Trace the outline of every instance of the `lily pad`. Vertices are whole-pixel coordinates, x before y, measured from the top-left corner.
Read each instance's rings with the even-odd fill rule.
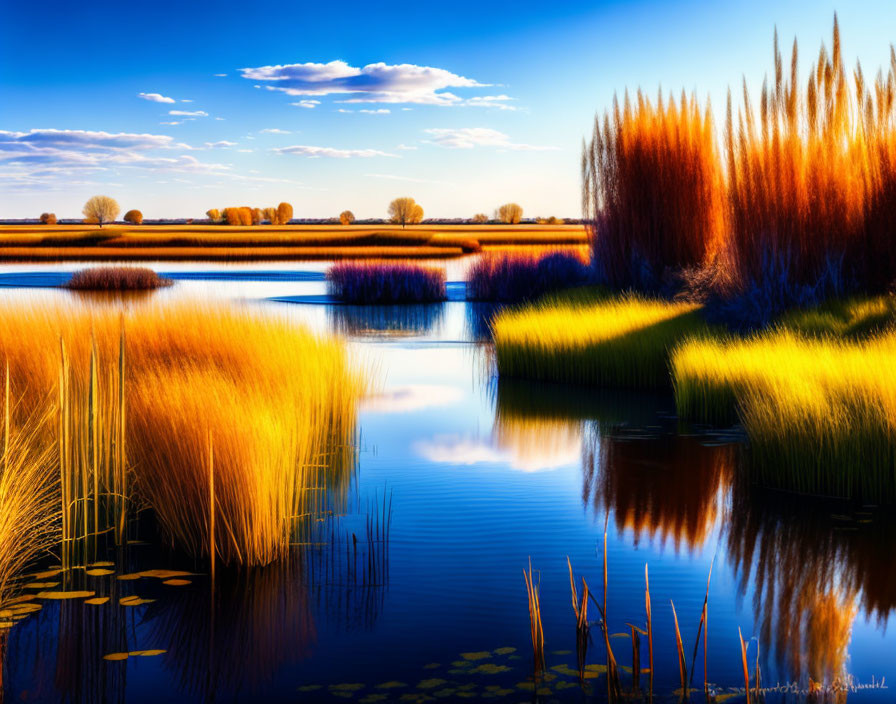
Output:
[[[461,657],[467,660],[472,661],[484,659],[491,657],[491,653],[487,651],[480,651],[474,652],[461,653]]]
[[[102,568],[95,568],[93,569],[88,569],[86,572],[87,575],[92,576],[104,576],[109,575],[114,573],[114,570],[110,569]]]
[[[142,657],[148,657],[157,656],[166,653],[167,651],[163,649],[151,649],[147,650],[130,651],[129,655],[133,657],[137,656]]]
[[[112,653],[104,655],[102,659],[109,661],[120,661],[127,660],[129,656],[129,653]]]
[[[447,683],[447,681],[443,679],[435,678],[431,678],[420,681],[417,686],[418,689],[434,689],[443,685]]]
[[[473,669],[472,672],[482,674],[497,674],[503,672],[511,671],[511,668],[503,665],[499,665],[492,663],[484,663]]]
[[[184,586],[192,584],[191,580],[172,578],[172,579],[163,580],[163,584],[170,586]]]
[[[155,599],[145,599],[135,595],[131,596],[123,597],[119,599],[119,604],[123,606],[136,606],[148,603],[152,603]]]
[[[507,655],[516,652],[517,649],[513,647],[502,647],[497,649],[493,652],[498,655]]]
[[[98,597],[84,600],[84,603],[90,605],[102,605],[110,601],[110,597]]]
[[[35,596],[40,599],[51,600],[62,600],[94,597],[95,592],[91,591],[42,591]]]

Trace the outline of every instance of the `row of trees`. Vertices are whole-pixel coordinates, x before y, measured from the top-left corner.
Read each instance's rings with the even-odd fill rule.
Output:
[[[225,223],[231,226],[247,226],[260,225],[265,221],[272,225],[284,225],[289,223],[293,216],[293,206],[286,202],[281,202],[277,207],[255,208],[246,206],[236,207],[226,207],[222,210],[216,209],[207,210],[206,214],[211,221],[217,223]]]
[[[229,207],[207,210],[206,215],[213,223],[225,223],[232,226],[255,226],[267,222],[272,225],[286,225],[293,217],[293,208],[290,203],[282,202],[275,208]],[[98,195],[88,199],[82,210],[85,223],[103,225],[115,221],[121,210],[119,204],[111,197]],[[401,197],[393,200],[388,208],[390,222],[403,226],[423,222],[424,210],[412,197]],[[515,203],[507,203],[496,209],[494,219],[507,224],[517,224],[522,220],[523,208]],[[143,224],[143,215],[140,210],[133,209],[124,214],[124,221],[136,225]],[[339,220],[342,225],[351,225],[355,220],[355,216],[349,209],[339,214]],[[56,224],[57,220],[55,213],[42,213],[39,220],[43,224]],[[475,223],[486,223],[491,219],[483,213],[478,213],[471,219]],[[562,220],[553,217],[548,219],[537,219],[541,224],[562,224]]]

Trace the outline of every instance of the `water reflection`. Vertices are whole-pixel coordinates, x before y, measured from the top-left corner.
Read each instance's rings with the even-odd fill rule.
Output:
[[[779,664],[799,678],[830,682],[844,676],[847,652],[857,612],[884,625],[891,610],[896,606],[896,571],[892,558],[892,546],[896,536],[896,518],[862,507],[844,507],[843,503],[824,501],[761,490],[741,478],[733,484],[731,518],[727,534],[728,552],[739,575],[741,592],[753,588],[754,608],[763,645],[773,652]]]
[[[427,304],[381,305],[340,305],[328,306],[327,313],[330,326],[333,331],[343,335],[357,337],[401,336],[420,336],[431,332],[442,320],[444,314],[443,303]]]
[[[468,338],[476,342],[487,342],[492,340],[492,324],[495,316],[507,306],[501,303],[481,302],[467,302],[465,306],[466,316],[466,330]]]

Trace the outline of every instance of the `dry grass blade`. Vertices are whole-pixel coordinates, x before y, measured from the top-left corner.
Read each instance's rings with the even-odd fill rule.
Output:
[[[646,619],[649,656],[649,695],[652,699],[653,691],[654,668],[653,647],[652,616],[649,583],[648,565],[645,562],[645,597]]]
[[[739,635],[743,673],[745,686],[746,704],[750,704],[750,681],[748,669],[747,654],[747,650],[746,645],[743,639],[740,627],[738,630]]]
[[[674,621],[676,642],[681,685],[682,696],[683,700],[688,698],[688,691],[687,668],[685,658],[684,649],[680,633],[679,625],[675,608],[674,603],[670,600],[672,608]]]
[[[530,628],[533,650],[535,674],[539,674],[545,670],[544,639],[540,605],[539,584],[535,582],[530,558],[528,573],[525,569],[523,573],[527,591]]]

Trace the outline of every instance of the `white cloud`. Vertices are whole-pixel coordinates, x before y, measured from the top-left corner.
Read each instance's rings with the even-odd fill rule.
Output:
[[[463,399],[463,393],[459,388],[447,386],[418,384],[389,389],[363,400],[363,410],[381,413],[406,413],[418,411],[428,408],[452,405]]]
[[[273,151],[283,154],[292,154],[314,158],[320,157],[345,159],[346,158],[367,158],[383,156],[386,157],[394,157],[395,155],[378,150],[370,149],[342,149],[326,147],[303,145],[295,145],[274,149]]]
[[[291,105],[304,108],[312,109],[320,105],[320,101],[311,99],[304,99],[300,101],[290,103]]]
[[[417,150],[418,148],[417,146],[401,144],[400,144],[396,147],[400,150],[407,151]]]
[[[208,113],[204,111],[200,110],[194,111],[170,110],[168,114],[173,116],[196,117],[207,117]]]
[[[344,61],[337,60],[326,63],[308,63],[266,66],[239,69],[243,77],[255,81],[262,81],[269,90],[279,91],[295,96],[350,95],[346,102],[407,103],[438,105],[450,105],[464,102],[462,98],[447,91],[448,88],[479,88],[487,85],[440,68],[410,64],[390,65],[382,62],[374,63],[355,68]]]
[[[290,131],[284,130],[277,128],[267,128],[259,131],[260,134],[270,134],[287,135],[292,133]]]
[[[225,73],[217,73],[212,75],[214,75],[214,77],[225,77],[229,74]]]
[[[215,117],[214,119],[218,121],[223,121],[226,119],[222,117]]]
[[[465,100],[464,105],[474,107],[496,108],[500,110],[512,111],[518,109],[514,106],[507,103],[515,98],[502,94],[493,96],[475,96]]]
[[[359,110],[360,113],[371,114],[390,114],[391,110],[383,108],[379,109],[363,109]]]
[[[138,93],[138,97],[148,101],[159,103],[176,103],[175,99],[168,97],[162,95],[158,93],[148,93],[142,92]]]
[[[480,146],[493,147],[509,150],[520,151],[544,151],[555,150],[557,147],[529,145],[511,142],[508,135],[493,129],[481,127],[477,128],[435,128],[423,130],[431,136],[431,142],[440,146],[453,149],[469,149]]]
[[[205,142],[205,148],[227,148],[232,147],[238,144],[235,142],[224,140],[213,142]]]
[[[191,103],[195,101],[192,99],[180,99],[180,102],[183,103]]]
[[[237,151],[241,153],[251,153],[255,150],[251,149],[238,149]]]
[[[159,123],[159,124],[164,125],[179,125],[183,123],[179,121],[164,121]]]
[[[337,112],[342,113],[354,113],[354,110],[341,108],[339,108],[338,107]]]

